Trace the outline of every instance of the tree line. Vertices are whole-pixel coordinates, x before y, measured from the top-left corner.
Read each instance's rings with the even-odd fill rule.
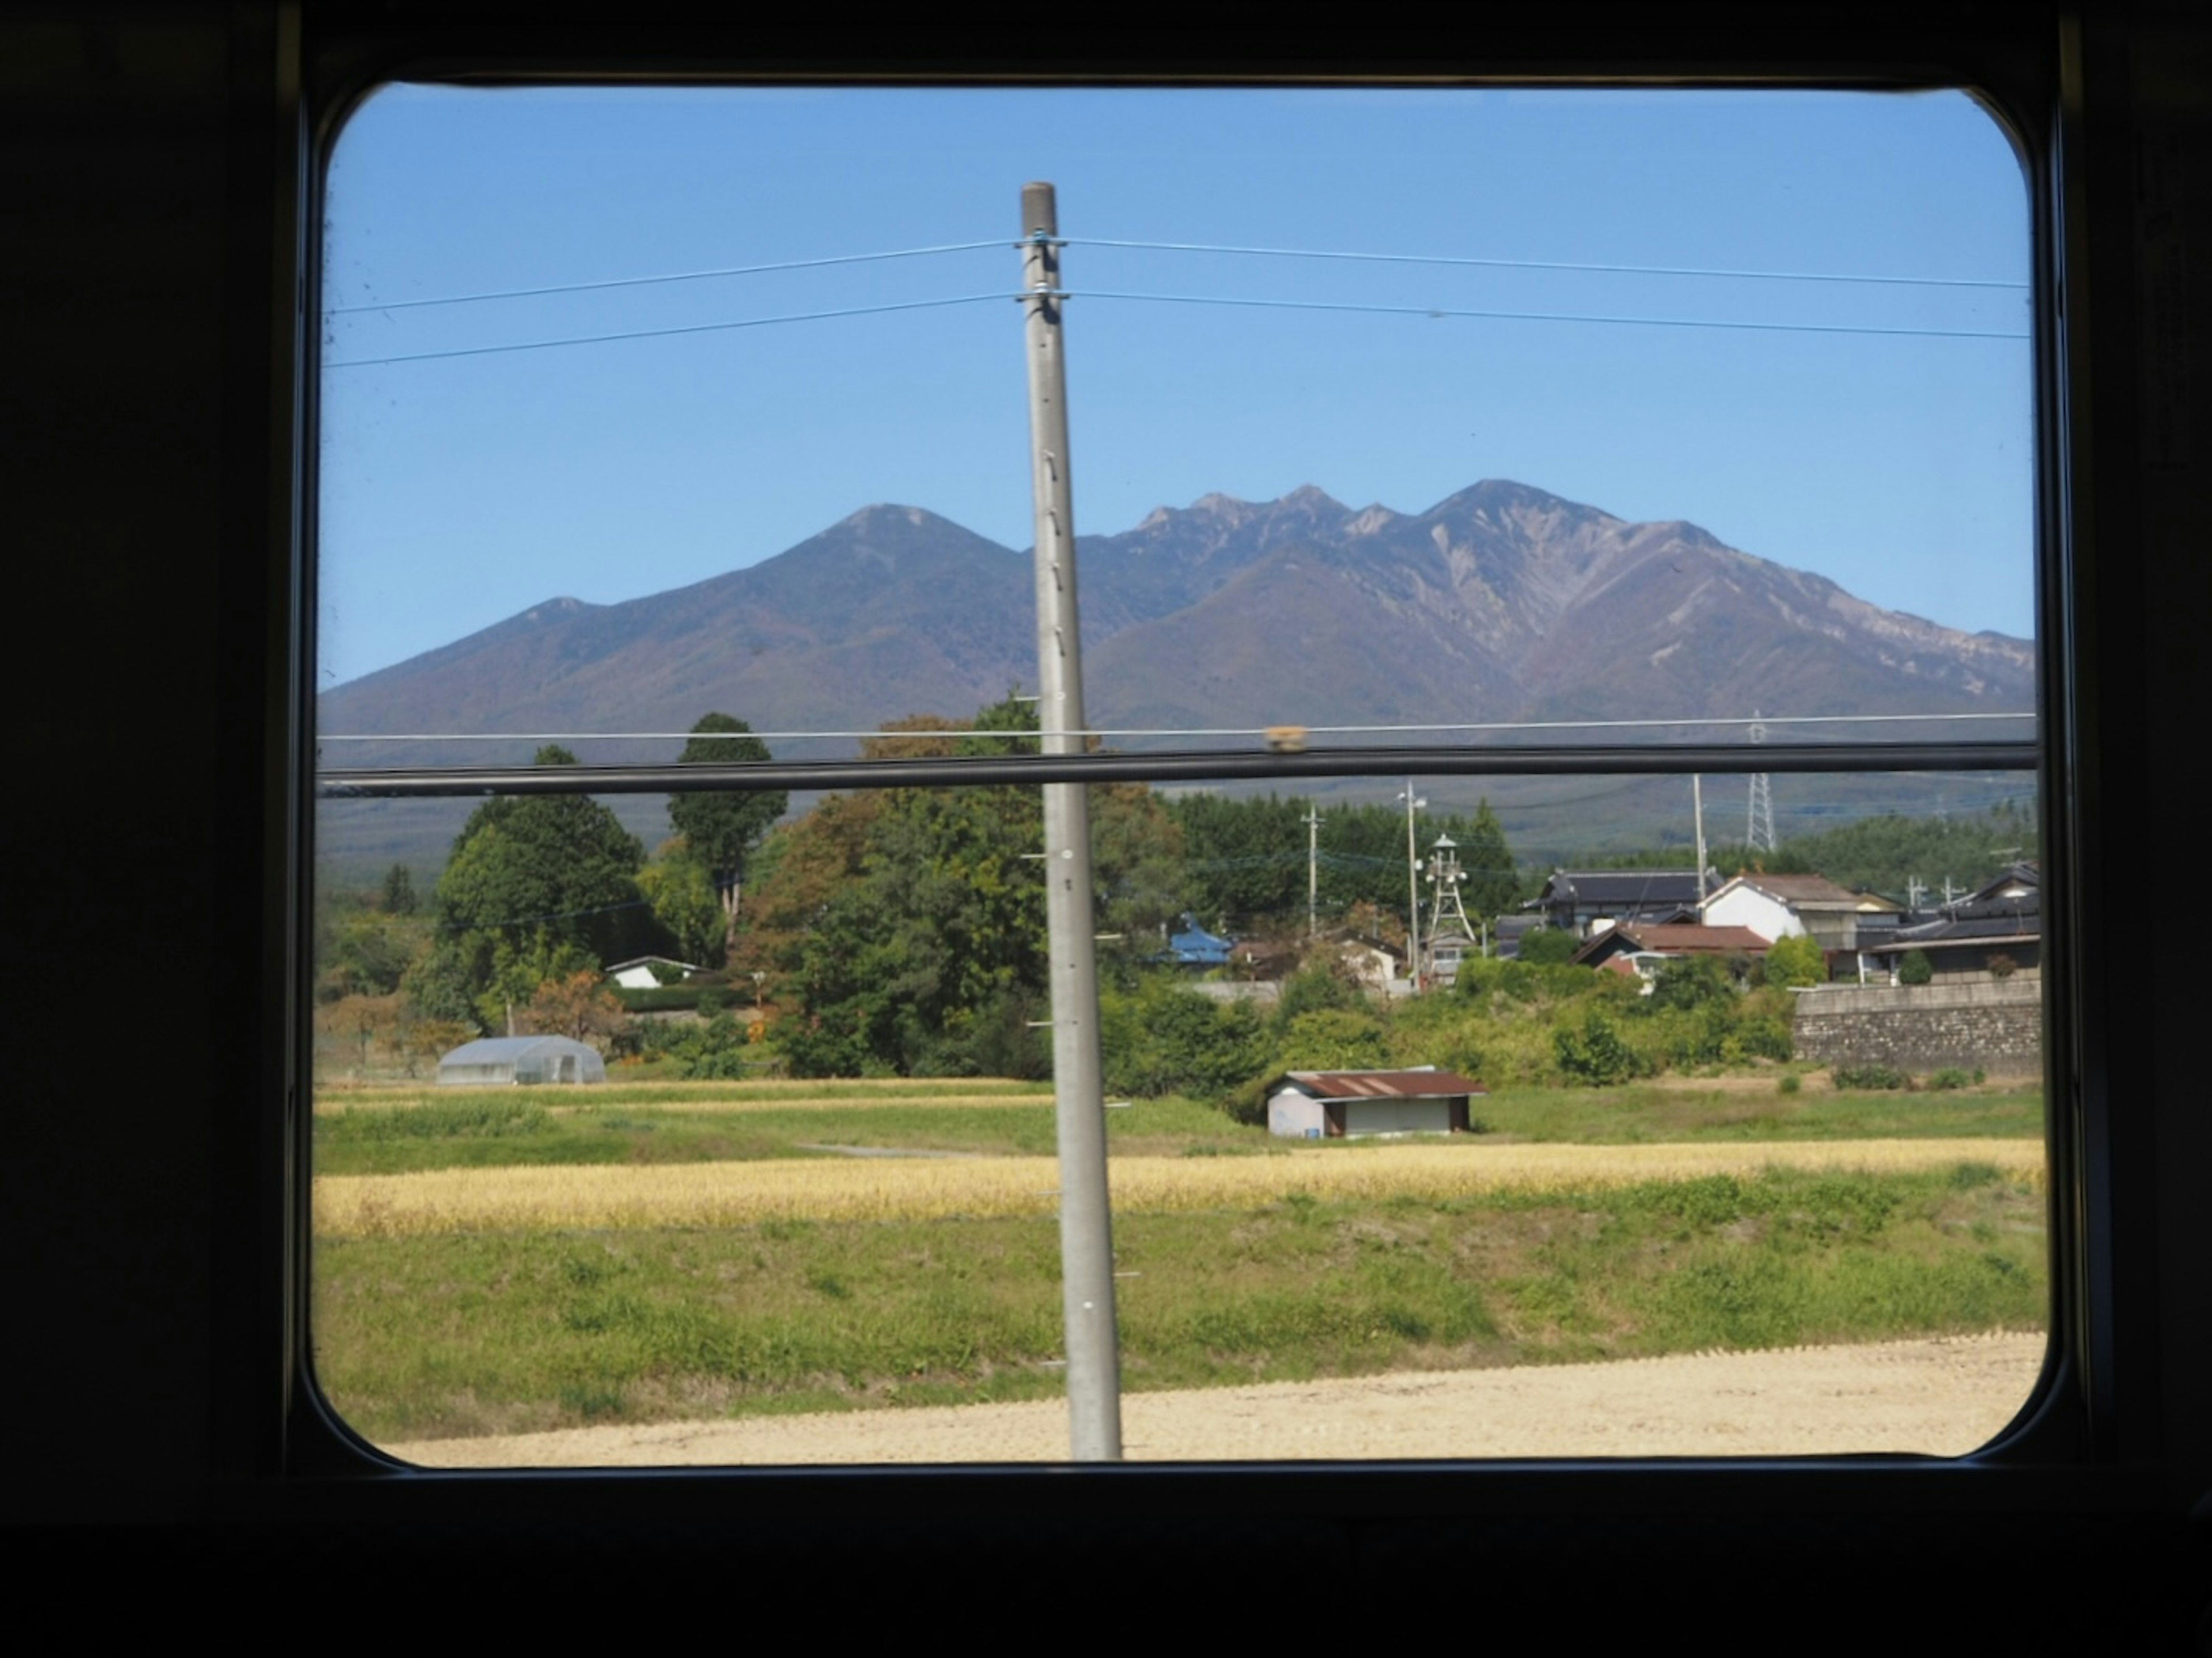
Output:
[[[659,955],[715,970],[769,1005],[775,1050],[806,1074],[1043,1074],[1048,1057],[1040,793],[1033,786],[884,789],[830,796],[788,823],[783,793],[677,793],[669,800],[671,837],[651,854],[604,805],[580,794],[488,799],[467,820],[427,903],[397,865],[375,897],[324,907],[318,938],[321,999],[396,998],[402,1015],[444,1037],[541,1028],[601,1037],[626,1023],[603,981],[609,963]],[[1199,1040],[1213,1015],[1181,1003],[1152,1005],[1145,988],[1182,914],[1239,937],[1275,939],[1294,960],[1305,934],[1310,878],[1320,916],[1338,933],[1400,943],[1407,896],[1407,813],[1387,805],[1319,804],[1309,798],[1163,792],[1122,783],[1091,789],[1092,851],[1101,969],[1110,996]],[[1771,871],[1816,867],[1835,878],[1888,872],[1892,862],[2008,841],[2033,855],[2032,819],[2003,811],[1981,821],[1870,820],[1767,856]],[[1482,922],[1514,911],[1540,884],[1538,872],[1522,871],[1487,801],[1470,814],[1415,811],[1413,843],[1424,859],[1442,836],[1455,843],[1467,914]],[[1012,695],[963,720],[920,715],[890,724],[862,745],[865,756],[993,754],[1036,750],[1032,704]],[[766,762],[770,752],[740,719],[714,712],[696,724],[679,759],[691,764]],[[726,1019],[655,1036],[709,1074],[755,1033]],[[577,764],[568,750],[548,745],[534,757],[541,767]],[[1255,1033],[1227,1043],[1241,1058]]]

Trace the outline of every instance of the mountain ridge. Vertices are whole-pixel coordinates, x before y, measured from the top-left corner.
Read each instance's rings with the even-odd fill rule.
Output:
[[[1114,726],[1467,723],[1529,718],[1698,719],[1769,714],[1947,713],[2033,708],[2033,646],[1989,629],[1972,634],[1862,600],[1827,578],[1735,550],[1686,519],[1635,523],[1512,480],[1484,479],[1414,514],[1373,503],[1352,508],[1309,483],[1269,502],[1208,493],[1185,507],[1158,507],[1128,531],[1078,537],[1088,708],[1094,725]],[[709,708],[740,714],[759,730],[862,730],[912,713],[963,714],[1036,677],[1030,559],[918,506],[874,502],[771,558],[677,588],[603,605],[562,596],[321,694],[321,724],[330,732],[684,729]]]

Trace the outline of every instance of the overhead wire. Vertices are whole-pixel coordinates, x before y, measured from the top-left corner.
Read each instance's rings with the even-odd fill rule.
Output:
[[[477,356],[636,339],[694,335],[779,325],[952,307],[1006,298],[1002,294],[991,293],[882,303],[748,319],[550,339],[340,360],[324,366],[334,369]]]
[[[1547,261],[1469,256],[1413,254],[1088,238],[1060,238],[1059,245],[1240,256],[1253,256],[1424,265],[1784,282],[2025,290],[2027,282],[2007,279],[1916,276],[1855,273],[1790,271],[1739,268],[1643,265],[1595,262]]]
[[[613,278],[325,307],[326,316],[385,312],[647,286],[870,263],[1009,246],[1004,240],[994,240],[823,257],[627,277]]]
[[[1069,297],[1126,301],[1412,316],[1429,318],[1574,323],[1728,331],[1908,337],[1948,337],[2020,341],[2029,337],[2025,331],[1887,325],[1801,323],[1447,307],[1372,303],[1078,289],[1069,291]]]
[[[1049,239],[1054,246],[1442,267],[1873,286],[1905,286],[1990,290],[2025,290],[2029,284],[2020,280],[1721,267],[1679,266],[1212,244],[1123,239],[1078,237]],[[496,289],[326,307],[325,315],[348,315],[603,291],[885,262],[911,258],[1022,247],[1024,242],[992,239],[913,247]]]
[[[1127,239],[1061,238],[1054,245],[1133,250],[1414,265],[1860,285],[1907,286],[1986,290],[2025,288],[2025,283],[2006,280],[1513,259],[1478,257],[1152,241]],[[1107,290],[1077,289],[1054,293],[1052,297],[1457,319],[1887,337],[2024,339],[2027,334],[2012,331],[1662,317]],[[975,240],[897,249],[331,307],[324,314],[336,317],[618,289],[858,264],[1022,246],[997,240]],[[994,297],[1029,298],[1034,295],[982,294],[935,300],[900,301],[662,328],[617,331],[584,336],[346,359],[325,365],[330,368],[379,366],[726,331],[967,304]]]

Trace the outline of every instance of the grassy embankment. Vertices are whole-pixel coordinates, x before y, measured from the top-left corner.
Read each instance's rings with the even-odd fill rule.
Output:
[[[1050,1212],[1050,1108],[1031,1090],[998,1084],[748,1084],[598,1091],[524,1090],[354,1099],[318,1116],[319,1169],[455,1171],[422,1181],[326,1181],[315,1279],[319,1369],[336,1404],[371,1436],[398,1439],[632,1419],[1040,1397],[1060,1389],[1057,1230]],[[2036,1100],[2022,1094],[1766,1096],[1676,1088],[1496,1096],[1476,1111],[1499,1133],[1445,1144],[1285,1149],[1186,1101],[1147,1102],[1112,1114],[1126,1386],[1134,1388],[1598,1357],[2039,1325],[2046,1311]],[[431,1229],[411,1231],[362,1195],[433,1192],[457,1180],[535,1196],[507,1227],[434,1204]],[[856,1159],[811,1149],[836,1145],[985,1154],[983,1159]],[[648,1195],[613,1224],[581,1195],[619,1183]],[[729,1183],[782,1203],[784,1213],[729,1221]]]

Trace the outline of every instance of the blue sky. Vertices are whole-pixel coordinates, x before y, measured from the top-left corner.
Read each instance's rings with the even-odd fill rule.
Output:
[[[683,585],[772,556],[873,501],[921,505],[1015,548],[1029,542],[1026,404],[1013,242],[1024,180],[1055,182],[1067,250],[1068,349],[1078,528],[1108,534],[1212,490],[1263,500],[1310,482],[1347,503],[1418,511],[1480,478],[1513,478],[1632,519],[1690,519],[1742,550],[1826,574],[1865,598],[1961,628],[2032,632],[2033,424],[2027,188],[2002,130],[1964,94],[1592,90],[501,89],[392,87],[370,98],[338,138],[325,218],[319,683],[325,687],[442,644],[557,594],[605,603]],[[2017,284],[1969,288],[1263,258],[1083,246],[1083,238]],[[1954,332],[1921,337],[1232,307],[1085,298],[1086,291]],[[973,241],[988,249],[803,270],[392,310],[401,301]],[[366,366],[365,360],[969,295],[989,299],[934,309]]]

